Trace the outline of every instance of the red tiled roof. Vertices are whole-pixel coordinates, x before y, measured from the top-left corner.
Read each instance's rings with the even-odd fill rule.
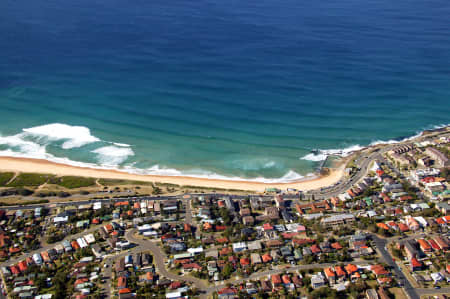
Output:
[[[264,223],[263,225],[263,229],[266,230],[273,230],[273,226],[269,223]]]
[[[335,273],[332,268],[325,268],[324,271],[326,277],[335,277]]]
[[[215,229],[217,230],[215,231],[223,231],[227,229],[227,226],[221,225],[216,225]]]
[[[381,265],[374,265],[370,267],[372,268],[371,269],[374,274],[378,276],[381,275],[386,275],[390,273]]]
[[[131,290],[128,288],[124,288],[120,290],[119,289],[119,294],[127,294],[131,293]]]
[[[18,264],[18,266],[21,272],[26,271],[28,266],[25,260],[24,261],[20,261]]]
[[[289,276],[285,274],[285,275],[282,276],[282,280],[284,284],[288,284],[291,283],[291,280]]]
[[[411,259],[411,263],[412,267],[416,268],[417,267],[422,267],[422,263],[419,261],[414,257]]]
[[[195,263],[190,263],[188,264],[183,264],[183,268],[186,269],[196,269],[201,270],[202,268],[199,264]]]
[[[345,266],[345,268],[346,272],[350,275],[354,273],[355,271],[356,273],[358,269],[356,265],[352,264],[349,264]]]
[[[438,251],[441,250],[441,249],[437,243],[432,239],[429,239],[428,242],[434,250]]]
[[[272,261],[272,256],[271,258],[270,254],[264,254],[263,256],[262,254],[262,259],[264,263]]]
[[[403,232],[409,231],[409,227],[405,224],[403,223],[399,223],[398,225],[399,229]]]
[[[389,227],[384,223],[377,223],[377,225],[376,223],[377,227],[381,228],[385,230],[389,230]]]
[[[334,271],[335,269],[336,274],[338,277],[345,276],[346,276],[346,272],[342,269],[343,268],[339,266],[335,266]]]
[[[321,251],[321,249],[315,244],[313,244],[310,248],[311,252],[315,254],[318,253],[322,252]]]
[[[336,243],[332,243],[331,246],[333,249],[339,250],[343,248],[339,242],[334,242]]]
[[[277,274],[275,274],[271,276],[272,285],[273,284],[281,284],[282,282],[282,281],[279,275]]]
[[[250,264],[250,260],[247,258],[241,258],[240,261],[240,263],[242,266],[246,266]]]

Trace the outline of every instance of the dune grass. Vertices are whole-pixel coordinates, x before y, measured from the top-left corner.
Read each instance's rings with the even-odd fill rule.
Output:
[[[94,178],[89,177],[71,176],[63,176],[59,177],[53,177],[49,179],[48,183],[57,185],[70,189],[74,189],[78,188],[94,186],[96,183],[96,179]]]
[[[6,182],[7,183],[13,178],[14,174],[15,173],[9,172],[4,172],[0,173],[0,187],[6,186]]]
[[[35,186],[39,186],[47,182],[50,178],[54,177],[55,176],[47,174],[27,173],[20,173],[13,181],[8,184],[8,186],[15,187]]]

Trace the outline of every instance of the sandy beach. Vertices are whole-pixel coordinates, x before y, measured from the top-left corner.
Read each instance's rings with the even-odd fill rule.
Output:
[[[179,176],[168,176],[146,175],[132,174],[115,170],[108,170],[80,167],[56,163],[45,160],[24,158],[6,157],[0,157],[0,171],[44,173],[59,175],[68,175],[101,178],[118,179],[166,183],[204,187],[246,190],[250,191],[263,192],[267,187],[278,188],[285,191],[288,188],[294,188],[300,190],[307,190],[319,188],[331,185],[340,180],[344,173],[344,164],[337,169],[331,171],[329,175],[314,179],[285,183],[266,183],[247,181],[222,180]]]

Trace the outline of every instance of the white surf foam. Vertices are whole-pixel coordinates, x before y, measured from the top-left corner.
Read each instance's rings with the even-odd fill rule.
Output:
[[[354,152],[366,148],[359,145],[354,145],[347,148],[341,149],[335,149],[321,150],[316,154],[310,153],[300,158],[300,159],[318,162],[325,160],[329,155],[337,155],[343,157],[347,156]],[[370,143],[369,146],[373,146],[383,144],[394,144],[407,141],[412,140],[422,135],[424,131],[432,129],[439,129],[450,126],[450,124],[444,125],[443,123],[442,125],[432,126],[427,127],[413,135],[399,140],[389,140],[385,141],[381,140],[377,140]]]
[[[102,140],[92,135],[89,128],[81,126],[73,126],[65,124],[57,123],[50,124],[28,128],[23,129],[26,135],[31,136],[35,136],[39,138],[45,138],[50,141],[63,140],[67,140],[62,144],[62,148],[65,149],[77,148],[83,146],[87,144],[97,142]]]
[[[9,147],[8,149],[1,151],[0,150],[0,154],[4,156],[12,156],[25,155],[31,158],[37,158],[41,159],[46,157],[46,147],[39,144],[31,141],[24,140],[22,134],[19,134],[11,136],[0,136],[0,145],[5,145]]]
[[[250,181],[268,183],[283,183],[296,181],[313,178],[315,174],[310,174],[303,176],[292,170],[288,171],[285,175],[279,178],[269,178],[259,177],[250,179],[239,177],[225,176],[212,172],[199,169],[195,169],[183,171],[171,168],[161,167],[157,165],[147,169],[135,168],[136,162],[126,166],[120,167],[119,165],[125,162],[127,158],[135,154],[128,144],[109,142],[102,141],[96,137],[91,135],[89,129],[84,127],[79,127],[61,124],[51,124],[42,126],[25,129],[23,133],[10,136],[0,136],[0,145],[7,148],[0,151],[0,156],[4,156],[43,159],[58,163],[81,167],[97,169],[106,169],[123,171],[136,174],[144,174],[168,176],[180,176],[239,181]],[[46,152],[46,143],[41,143],[43,137],[50,141],[67,139],[65,149],[69,149],[75,147],[80,147],[86,144],[94,142],[102,142],[110,145],[100,147],[92,152],[98,155],[100,164],[89,163],[72,160],[66,157],[58,157]],[[305,160],[318,161],[324,160],[329,154],[345,156],[363,148],[359,145],[355,145],[344,149],[336,149],[320,150],[318,154],[311,153],[301,158]],[[422,132],[419,133],[411,137],[406,138],[400,141],[393,140],[385,141],[375,141],[370,144],[395,143],[409,140],[421,135]],[[268,160],[262,167],[268,168],[275,167],[274,161]],[[67,135],[63,136],[60,130],[63,128],[69,129],[70,135],[69,139]],[[53,131],[49,133],[45,131],[50,128],[56,128],[58,132]],[[37,137],[41,137],[36,140],[30,141],[28,136]],[[447,125],[431,127],[436,129],[448,126]]]
[[[356,151],[363,149],[365,147],[363,147],[359,145],[353,145],[349,147],[342,149],[335,149],[319,150],[318,154],[313,153],[309,153],[299,159],[306,160],[317,162],[325,160],[327,156],[334,155],[345,157]]]
[[[288,171],[285,175],[279,178],[266,178],[262,177],[252,178],[245,178],[234,176],[228,176],[222,175],[212,172],[200,169],[194,169],[181,171],[176,169],[172,168],[161,167],[160,165],[155,165],[147,169],[136,168],[132,166],[126,166],[122,169],[130,173],[148,175],[171,176],[178,176],[198,178],[213,179],[221,180],[240,181],[245,181],[267,183],[283,183],[297,181],[307,178],[311,178],[316,176],[313,174],[308,174],[306,177],[299,174],[292,170]]]
[[[129,157],[134,155],[133,150],[129,147],[120,147],[110,145],[112,146],[105,146],[92,151],[93,153],[97,154],[99,163],[103,165],[117,166],[126,161]]]
[[[112,144],[117,146],[124,147],[131,147],[131,145],[123,143],[120,143],[112,142]]]

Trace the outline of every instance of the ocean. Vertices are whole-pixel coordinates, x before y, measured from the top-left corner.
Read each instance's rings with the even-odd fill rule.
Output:
[[[201,0],[145,1],[91,0],[65,1],[59,0],[37,1],[2,0],[0,7],[0,155],[39,158],[75,165],[115,169],[138,173],[255,180],[270,182],[291,181],[310,175],[328,153],[345,153],[376,142],[398,140],[417,134],[421,131],[450,123],[450,2],[446,0],[418,1],[356,0],[326,1],[235,1]]]

